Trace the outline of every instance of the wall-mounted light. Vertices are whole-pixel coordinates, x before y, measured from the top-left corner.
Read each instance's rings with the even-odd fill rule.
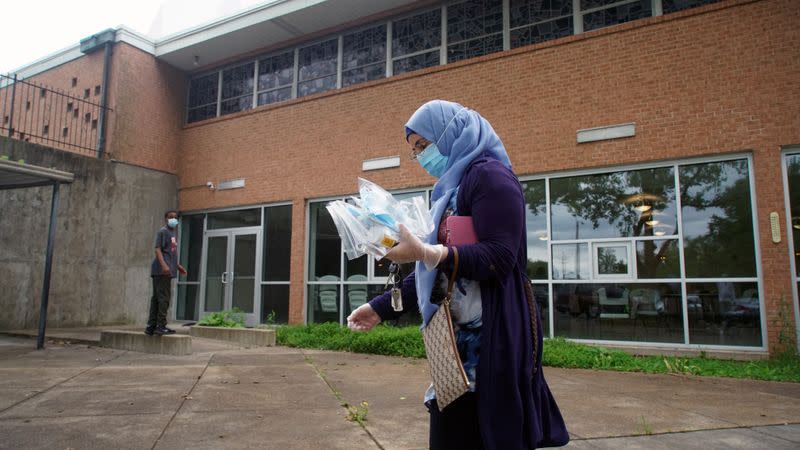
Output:
[[[194,55],[193,60],[193,64],[195,67],[199,66],[199,57],[198,55]]]

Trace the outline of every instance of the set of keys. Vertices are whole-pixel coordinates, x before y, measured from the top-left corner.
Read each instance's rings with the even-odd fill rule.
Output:
[[[400,286],[401,281],[399,264],[392,262],[389,266],[389,274],[384,289],[388,288],[390,284],[392,285],[391,290],[391,304],[394,311],[399,312],[403,310],[401,291]]]

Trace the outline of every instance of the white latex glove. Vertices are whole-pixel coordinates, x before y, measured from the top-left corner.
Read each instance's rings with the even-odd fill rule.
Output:
[[[347,322],[348,328],[354,331],[368,331],[381,322],[380,316],[375,311],[368,303],[366,303],[353,310],[347,318]]]
[[[385,257],[397,263],[406,263],[418,261],[423,261],[427,269],[431,270],[437,266],[447,255],[447,248],[441,244],[433,245],[424,243],[417,237],[410,232],[404,225],[400,224],[399,228],[400,230],[399,243],[388,251]]]

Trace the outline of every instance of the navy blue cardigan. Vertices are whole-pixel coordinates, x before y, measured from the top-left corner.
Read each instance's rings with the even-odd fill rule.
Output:
[[[472,216],[479,243],[459,247],[459,277],[480,281],[482,300],[482,317],[481,352],[476,377],[479,423],[484,447],[489,450],[527,449],[565,445],[569,438],[562,416],[541,371],[542,327],[538,325],[535,359],[529,307],[525,293],[527,254],[524,196],[519,182],[514,173],[494,159],[479,157],[467,169],[461,181],[457,199],[458,214]],[[413,272],[403,280],[402,291],[404,311],[418,310]],[[389,294],[384,293],[369,302],[383,320],[395,319],[398,314],[391,308]],[[452,267],[452,251],[438,267],[449,274]]]

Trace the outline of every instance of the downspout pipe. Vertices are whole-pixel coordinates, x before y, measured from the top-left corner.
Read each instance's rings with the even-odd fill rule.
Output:
[[[98,119],[98,123],[96,153],[98,159],[102,158],[105,152],[108,103],[108,84],[113,44],[116,40],[116,29],[108,29],[96,34],[95,34],[80,41],[80,51],[85,55],[104,48],[104,53],[102,81],[102,91],[101,106]]]
[[[102,81],[102,95],[101,106],[99,114],[99,118],[97,144],[97,158],[102,160],[105,149],[106,139],[106,131],[107,113],[108,107],[107,103],[108,99],[108,84],[113,42],[105,42],[104,47],[104,57]]]

